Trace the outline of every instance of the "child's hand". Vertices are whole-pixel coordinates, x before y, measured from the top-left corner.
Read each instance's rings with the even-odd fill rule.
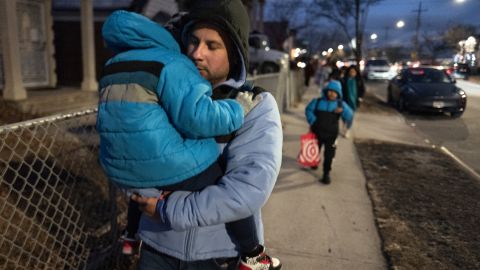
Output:
[[[139,205],[139,210],[141,211],[148,216],[152,218],[159,218],[158,214],[156,212],[156,207],[157,203],[160,199],[161,198],[153,197],[144,197],[137,194],[133,194],[130,198],[132,200],[138,203]]]
[[[132,200],[138,203],[139,205],[139,210],[140,210],[148,216],[154,218],[158,217],[158,215],[156,212],[156,207],[157,203],[160,199],[156,197],[144,197],[137,194],[133,194],[130,198]]]
[[[333,111],[338,114],[339,114],[343,112],[343,108],[342,107],[338,107]]]
[[[130,199],[138,203],[139,205],[139,210],[146,214],[148,216],[152,218],[159,218],[159,216],[157,212],[156,213],[156,208],[158,201],[163,200],[164,200],[173,192],[171,191],[163,191],[161,195],[158,197],[144,197],[135,192],[130,197]]]
[[[253,93],[251,92],[239,92],[236,97],[235,100],[241,105],[244,110],[244,116],[245,116],[261,101],[262,97],[258,94],[253,100]]]

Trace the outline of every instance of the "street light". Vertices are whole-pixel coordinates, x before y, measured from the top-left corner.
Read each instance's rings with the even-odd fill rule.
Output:
[[[399,28],[403,28],[405,26],[405,22],[403,20],[399,20],[396,24],[396,27]]]
[[[376,33],[374,33],[370,35],[370,39],[373,41],[375,41],[378,37]]]
[[[465,0],[455,0],[456,3],[461,3],[465,2]]]
[[[343,50],[344,46],[341,44],[339,45],[338,46],[338,50]]]

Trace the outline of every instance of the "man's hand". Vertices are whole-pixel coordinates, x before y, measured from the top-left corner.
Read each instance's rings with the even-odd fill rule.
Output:
[[[333,111],[338,114],[339,114],[343,112],[343,108],[342,107],[338,107]]]
[[[242,107],[244,111],[244,116],[246,116],[262,99],[261,95],[257,95],[253,100],[253,92],[239,92],[236,97],[235,99]]]

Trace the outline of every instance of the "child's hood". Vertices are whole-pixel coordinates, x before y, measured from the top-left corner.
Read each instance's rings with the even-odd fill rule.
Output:
[[[342,99],[342,86],[340,82],[336,80],[331,80],[322,90],[322,97],[323,97],[327,98],[327,94],[328,90],[332,90],[336,92],[337,92],[338,96],[337,99]]]
[[[144,49],[158,47],[162,47],[169,50],[180,52],[180,47],[173,37],[165,28],[149,19],[139,14],[121,10],[120,11],[116,11],[109,16],[105,22],[102,29],[102,35],[108,47],[117,53],[132,49]]]

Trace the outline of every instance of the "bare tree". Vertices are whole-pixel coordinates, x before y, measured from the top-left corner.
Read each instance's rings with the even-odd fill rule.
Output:
[[[349,40],[355,37],[356,45],[353,50],[358,64],[362,57],[362,47],[365,25],[367,20],[369,7],[382,1],[383,0],[312,0],[308,9],[307,9],[311,16],[316,17],[322,17],[327,19],[339,26]]]
[[[292,19],[296,18],[297,14],[303,7],[302,1],[296,0],[285,0],[281,1],[275,0],[270,0],[269,3],[269,13],[272,18],[276,21],[288,21],[292,22]]]
[[[429,60],[431,61],[433,65],[436,59],[439,54],[440,53],[447,48],[447,43],[446,45],[445,39],[442,38],[442,35],[440,31],[439,31],[435,34],[428,35],[427,33],[423,33],[423,38],[424,42],[423,42],[422,46],[426,51],[428,55],[425,56],[431,59]]]
[[[443,36],[444,40],[447,44],[449,48],[457,48],[458,46],[458,42],[462,40],[466,40],[469,36],[475,36],[476,30],[475,26],[470,25],[466,25],[456,24],[458,25],[454,25],[447,30]]]
[[[307,27],[303,28],[299,35],[303,36],[309,43],[309,49],[313,52],[318,52],[330,47],[332,48],[343,42],[345,39],[343,32],[338,30],[334,28],[330,29],[319,28],[312,25]]]
[[[387,57],[390,61],[395,62],[399,61],[407,57],[408,57],[409,54],[406,52],[405,47],[401,46],[389,46],[384,49]]]

